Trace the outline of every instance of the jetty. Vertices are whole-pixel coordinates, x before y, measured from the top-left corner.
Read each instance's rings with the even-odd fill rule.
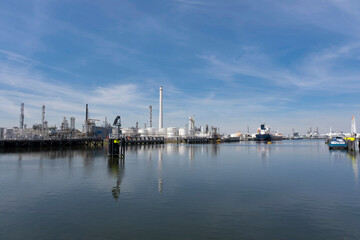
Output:
[[[35,147],[52,147],[75,146],[82,146],[86,147],[93,146],[98,147],[103,146],[103,139],[97,138],[82,138],[66,139],[68,138],[61,139],[55,138],[57,139],[18,139],[4,140],[0,140],[0,148],[5,149],[12,148]]]

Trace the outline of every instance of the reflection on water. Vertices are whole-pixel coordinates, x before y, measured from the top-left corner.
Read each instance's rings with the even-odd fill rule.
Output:
[[[191,163],[195,160],[196,156],[207,156],[216,157],[220,150],[220,145],[216,144],[196,144],[192,145],[184,144],[168,144],[164,145],[136,145],[126,146],[126,152],[135,154],[137,156],[146,155],[148,159],[149,164],[152,164],[152,157],[155,152],[157,157],[158,181],[158,189],[159,193],[163,193],[164,178],[163,173],[163,169],[164,155],[169,156],[177,155],[183,158],[187,157]]]
[[[261,159],[265,161],[266,160],[270,157],[271,146],[268,146],[264,144],[259,144],[259,146],[257,146],[257,151]]]
[[[109,157],[108,162],[108,167],[110,176],[111,175],[118,180],[116,180],[116,187],[115,185],[112,189],[113,198],[116,200],[119,198],[120,192],[120,188],[121,182],[124,177],[125,173],[125,160],[124,158],[118,159],[120,158]]]
[[[127,146],[125,160],[108,158],[106,149],[42,151],[14,152],[0,154],[0,239],[54,239],[100,239],[117,239],[120,235],[125,239],[331,239],[360,239],[358,224],[360,220],[360,190],[358,182],[359,152],[332,151],[321,141],[286,141],[270,144],[260,144],[253,142],[194,145],[178,144]]]
[[[163,185],[162,173],[163,155],[163,151],[159,150],[164,148],[159,148],[158,163],[158,189],[159,193],[162,193]]]
[[[352,168],[355,180],[356,181],[358,181],[358,174],[359,170],[358,165],[359,158],[360,160],[359,152],[355,151],[339,150],[329,150],[330,154],[332,159],[336,161],[341,161],[345,160],[350,163],[350,164]]]
[[[351,161],[354,174],[355,179],[357,182],[358,178],[358,171],[357,156],[360,155],[356,152],[354,151],[349,151],[348,154],[349,160]]]
[[[126,146],[126,152],[138,154],[154,150],[156,150],[162,153],[171,154],[177,154],[183,156],[184,156],[186,152],[188,152],[190,160],[194,160],[195,156],[195,154],[200,153],[205,156],[217,156],[220,149],[220,145],[218,144],[196,144],[192,145],[184,144],[168,144],[164,145],[160,144],[158,145],[136,145]]]

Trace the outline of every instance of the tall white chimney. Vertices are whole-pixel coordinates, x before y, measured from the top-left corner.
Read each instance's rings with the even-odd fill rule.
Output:
[[[163,128],[163,88],[164,87],[160,86],[159,95],[160,95],[159,102],[159,128]]]

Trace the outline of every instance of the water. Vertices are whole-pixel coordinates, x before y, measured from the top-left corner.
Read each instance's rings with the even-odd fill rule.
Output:
[[[127,150],[125,163],[108,162],[106,149],[29,152],[0,154],[0,239],[269,239],[360,239],[360,183],[358,173],[359,153],[352,154],[342,151],[329,151],[324,141],[307,141],[285,141],[272,144],[243,143],[212,145],[182,145],[170,144],[163,146],[132,147]]]

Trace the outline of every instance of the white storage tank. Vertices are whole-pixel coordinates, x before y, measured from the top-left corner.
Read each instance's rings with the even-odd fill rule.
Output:
[[[171,127],[167,128],[167,137],[171,138],[179,136],[178,135],[178,129],[175,127]]]
[[[189,129],[188,134],[190,136],[194,136],[195,134],[195,130],[193,129]]]
[[[136,133],[135,129],[131,128],[125,128],[123,129],[122,130],[122,134],[126,136],[132,136],[136,135]]]
[[[146,129],[139,129],[138,132],[142,138],[143,137],[148,136],[148,130]]]
[[[182,137],[186,137],[188,134],[188,129],[186,128],[180,128],[179,131],[179,136]]]
[[[241,132],[238,132],[231,134],[230,137],[239,137],[243,134]]]
[[[156,130],[158,129],[154,128],[147,128],[148,134],[148,136],[156,136],[157,132]]]
[[[165,137],[167,134],[167,129],[165,128],[160,128],[159,130],[158,128],[157,135],[160,136]]]

